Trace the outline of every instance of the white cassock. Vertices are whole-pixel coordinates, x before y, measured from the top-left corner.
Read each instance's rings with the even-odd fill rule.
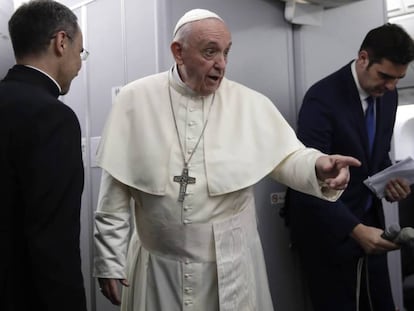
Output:
[[[342,192],[325,190],[315,177],[315,160],[322,154],[312,149],[305,149],[297,139],[294,132],[268,98],[240,84],[224,79],[215,94],[204,97],[196,96],[181,82],[175,72],[170,71],[140,79],[123,87],[116,100],[106,126],[98,152],[98,162],[103,170],[98,206],[95,217],[95,277],[128,279],[131,287],[123,289],[122,311],[167,311],[196,310],[245,311],[249,310],[268,311],[273,310],[261,244],[258,234],[254,202],[253,185],[269,174],[278,181],[298,190],[329,200],[336,200]],[[181,173],[184,165],[183,153],[187,159],[193,153],[189,166],[189,176],[196,178],[196,183],[188,185],[184,202],[178,202],[180,184],[172,180]],[[169,98],[169,84],[174,112],[183,152],[180,146]],[[132,237],[130,241],[130,215],[135,215]],[[208,122],[203,135],[202,131],[207,118]],[[133,210],[129,207],[133,198]]]

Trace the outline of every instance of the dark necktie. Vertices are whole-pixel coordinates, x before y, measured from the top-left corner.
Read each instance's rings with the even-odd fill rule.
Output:
[[[370,96],[366,98],[368,105],[367,109],[365,113],[365,122],[367,131],[369,147],[369,156],[371,157],[374,142],[375,134],[375,127],[374,102],[375,102],[373,97]],[[372,194],[370,194],[367,201],[365,206],[365,210],[367,210],[371,207],[372,203]]]
[[[365,113],[365,120],[368,137],[369,147],[369,154],[371,157],[374,142],[375,134],[375,126],[374,103],[375,102],[373,97],[370,96],[366,98],[368,105],[367,109]]]

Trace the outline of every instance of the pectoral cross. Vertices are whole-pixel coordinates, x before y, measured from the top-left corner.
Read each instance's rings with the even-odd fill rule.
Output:
[[[190,184],[195,184],[196,182],[196,178],[188,176],[188,168],[186,167],[184,167],[182,171],[182,174],[178,176],[174,176],[173,181],[179,183],[180,183],[180,187],[178,200],[179,202],[183,202],[186,194],[187,185]]]

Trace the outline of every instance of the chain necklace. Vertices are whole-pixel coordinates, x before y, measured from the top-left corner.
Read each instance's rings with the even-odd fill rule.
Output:
[[[179,132],[176,118],[172,101],[171,89],[170,80],[169,82],[168,89],[169,93],[169,97],[170,105],[175,127],[176,132],[180,147],[181,154],[183,159],[184,165],[181,175],[175,176],[173,177],[173,181],[179,183],[180,187],[178,199],[179,202],[183,202],[186,194],[187,184],[196,184],[196,178],[189,176],[189,170],[188,165],[198,146],[204,134],[208,121],[209,117],[214,101],[215,97],[215,93],[213,94],[207,117],[205,121],[200,135],[188,159],[186,159],[183,144]],[[203,108],[204,106],[204,96],[203,98]]]

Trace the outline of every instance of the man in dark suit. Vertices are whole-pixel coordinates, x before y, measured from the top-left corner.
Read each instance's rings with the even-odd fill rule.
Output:
[[[71,82],[81,68],[81,57],[85,52],[82,46],[82,36],[76,17],[70,9],[54,1],[37,0],[24,4],[17,9],[9,21],[9,30],[17,65],[11,68],[0,84],[0,170],[2,174],[0,189],[1,206],[0,244],[2,248],[0,259],[0,311],[24,311],[31,310],[54,311],[86,311],[86,303],[81,266],[79,242],[81,196],[83,188],[83,166],[80,143],[81,139],[80,127],[77,117],[70,108],[58,100],[58,96],[68,92]]]
[[[312,86],[305,95],[298,119],[298,137],[307,146],[316,148],[328,154],[338,153],[352,156],[361,160],[362,166],[350,168],[351,176],[347,189],[336,203],[330,203],[289,189],[287,207],[293,243],[297,250],[309,287],[312,303],[315,311],[347,311],[362,310],[391,311],[395,310],[388,273],[386,253],[399,247],[381,237],[384,227],[384,217],[381,203],[363,183],[366,178],[391,165],[389,154],[398,100],[396,84],[406,73],[408,65],[414,58],[414,45],[412,40],[404,30],[397,25],[387,24],[370,31],[366,36],[359,51],[357,59]],[[410,190],[408,183],[402,177],[388,181],[386,189],[386,199],[392,202],[401,200],[409,194]],[[369,128],[374,133],[371,151],[365,119],[369,115],[367,97],[373,98],[371,118],[375,122]]]

